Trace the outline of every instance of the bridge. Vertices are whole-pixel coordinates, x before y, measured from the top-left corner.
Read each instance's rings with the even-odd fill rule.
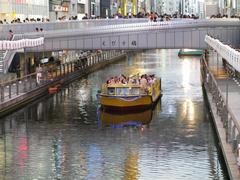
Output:
[[[233,46],[238,46],[240,39],[240,33],[239,29],[240,25],[240,21],[218,20],[189,20],[185,21],[149,22],[111,25],[103,26],[98,26],[81,29],[72,29],[53,31],[48,31],[41,34],[45,39],[44,47],[38,48],[27,48],[26,51],[52,51],[64,49],[136,49],[175,48],[196,48],[203,49],[207,47],[207,45],[204,41],[204,39],[207,34],[218,38],[222,41]],[[34,38],[40,35],[39,33],[29,33],[21,35],[26,38]]]
[[[147,19],[135,19],[130,20],[106,20],[108,21],[100,20],[83,21],[52,23],[48,28],[47,23],[30,24],[16,25],[16,27],[13,25],[8,27],[4,26],[4,33],[7,28],[19,27],[20,31],[26,30],[25,33],[15,35],[13,40],[28,39],[35,39],[40,37],[44,37],[44,44],[40,46],[29,47],[17,49],[20,52],[48,52],[62,50],[75,50],[80,49],[85,50],[100,49],[104,50],[117,49],[149,49],[164,48],[168,49],[179,48],[206,49],[207,45],[204,41],[206,35],[216,37],[226,44],[230,44],[234,47],[238,47],[240,40],[240,21],[238,20],[221,19],[213,20],[186,20],[157,22],[147,22]],[[5,50],[0,57],[0,67],[5,73],[11,62],[16,50],[7,50],[2,47],[2,50]],[[44,32],[31,32],[37,24],[40,27],[46,27]],[[52,29],[56,26],[56,30]]]

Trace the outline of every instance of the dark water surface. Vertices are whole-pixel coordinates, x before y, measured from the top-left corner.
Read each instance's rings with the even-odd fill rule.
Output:
[[[154,50],[140,53],[130,56],[125,60],[109,66],[84,78],[74,82],[57,94],[46,97],[0,120],[0,179],[34,180],[47,179],[86,179],[112,180],[125,179],[162,180],[229,179],[227,174],[222,156],[218,149],[216,135],[212,126],[210,114],[205,106],[200,80],[200,66],[199,59],[192,58],[178,59],[176,50]],[[137,113],[130,113],[125,116],[98,111],[98,105],[96,94],[101,85],[108,77],[122,74],[128,75],[136,73],[153,73],[162,78],[163,97],[157,104],[153,111],[149,110]]]

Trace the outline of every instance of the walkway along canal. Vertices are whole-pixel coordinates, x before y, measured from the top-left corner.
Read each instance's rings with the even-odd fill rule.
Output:
[[[88,74],[98,69],[102,68],[108,64],[120,59],[126,55],[124,51],[119,51],[114,50],[110,51],[105,51],[99,54],[93,54],[87,57],[87,59],[80,59],[67,63],[59,65],[56,69],[47,69],[43,70],[41,78],[40,83],[37,82],[37,73],[30,74],[21,78],[2,83],[0,85],[0,117],[7,113],[11,112],[25,104],[31,101],[35,100],[41,96],[48,93],[48,88],[54,85],[58,84],[62,86],[78,78]]]
[[[223,63],[223,59],[219,58],[216,52],[210,49],[205,58],[204,56],[201,60],[201,71],[203,87],[207,98],[209,103],[209,105],[219,140],[220,144],[227,167],[229,173],[230,179],[236,180],[240,179],[239,166],[240,164],[236,161],[239,161],[239,153],[238,144],[240,144],[240,106],[240,87],[238,86],[237,77],[230,76],[232,73],[226,67]]]

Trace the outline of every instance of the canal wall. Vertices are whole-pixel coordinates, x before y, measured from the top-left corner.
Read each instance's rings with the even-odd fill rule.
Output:
[[[219,144],[221,148],[230,179],[235,180],[240,179],[239,168],[237,163],[238,159],[237,154],[238,149],[237,148],[238,140],[239,136],[238,135],[239,133],[237,129],[239,125],[235,117],[233,111],[232,113],[231,108],[228,104],[228,98],[226,94],[220,87],[219,83],[215,77],[213,72],[206,61],[211,61],[207,58],[210,57],[207,55],[201,59],[201,76],[203,91],[208,103],[212,117],[213,117],[213,121],[219,141]],[[221,81],[221,88],[223,83],[225,81]],[[226,82],[228,84],[228,78]]]
[[[4,116],[20,108],[30,102],[34,101],[42,96],[47,95],[48,93],[48,89],[53,86],[59,84],[61,85],[61,87],[68,84],[73,81],[77,79],[85,76],[95,71],[105,67],[110,64],[118,61],[124,59],[122,58],[126,57],[126,52],[121,54],[110,58],[110,56],[106,56],[104,61],[100,61],[96,63],[91,64],[88,66],[72,72],[65,74],[65,68],[64,71],[64,75],[61,76],[55,79],[37,87],[27,91],[26,93],[19,93],[13,98],[7,99],[0,103],[0,117]],[[105,59],[108,58],[110,59]]]

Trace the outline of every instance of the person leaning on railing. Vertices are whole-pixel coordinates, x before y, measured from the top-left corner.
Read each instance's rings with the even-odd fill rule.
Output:
[[[36,76],[37,84],[40,84],[41,82],[42,74],[43,70],[41,66],[40,67],[40,63],[39,65],[36,69]]]

